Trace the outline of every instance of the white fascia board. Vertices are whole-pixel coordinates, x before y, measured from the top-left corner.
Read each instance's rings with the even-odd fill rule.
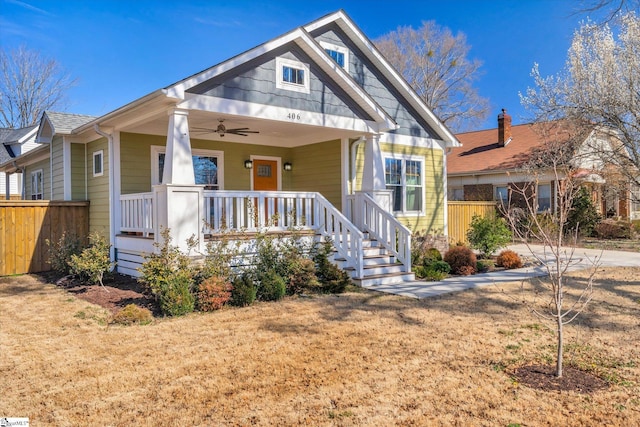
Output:
[[[20,144],[22,144],[26,142],[34,136],[38,132],[39,128],[39,126],[36,126],[36,127],[20,138],[19,138],[17,142]]]
[[[380,137],[380,143],[390,143],[395,145],[399,145],[432,149],[440,150],[444,150],[443,143],[442,141],[431,138],[422,138],[413,136],[396,134],[390,133],[383,133]]]
[[[245,116],[288,123],[293,125],[298,124],[355,131],[366,133],[378,133],[378,123],[360,119],[312,112],[283,107],[253,103],[203,95],[187,94],[187,99],[175,107],[185,109]],[[293,121],[289,118],[293,114],[300,114],[300,119]]]
[[[49,158],[50,150],[48,145],[44,145],[33,149],[22,155],[12,159],[0,165],[0,172],[5,172],[10,171],[15,169],[14,162],[20,167],[29,165],[42,160]]]
[[[342,10],[341,10],[305,26],[305,30],[311,32],[328,24],[334,22],[346,32],[355,43],[361,47],[362,51],[369,54],[369,59],[378,64],[379,68],[396,87],[431,126],[433,126],[445,142],[447,147],[458,147],[462,145],[451,131],[437,118],[409,85],[403,77],[398,74],[395,70],[368,39],[346,15]]]

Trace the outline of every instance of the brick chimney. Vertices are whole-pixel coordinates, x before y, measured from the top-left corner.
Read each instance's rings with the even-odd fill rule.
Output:
[[[511,116],[506,113],[506,109],[503,108],[501,113],[498,116],[498,144],[501,148],[505,146],[510,142],[511,136]]]

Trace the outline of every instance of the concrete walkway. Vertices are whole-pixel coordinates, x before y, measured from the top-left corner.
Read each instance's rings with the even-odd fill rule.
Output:
[[[378,285],[368,286],[367,289],[416,298],[426,298],[447,293],[465,290],[494,284],[521,281],[528,278],[547,275],[547,268],[543,265],[532,267],[501,271],[469,276],[451,277],[438,282],[416,281],[392,285]],[[632,267],[640,267],[640,253],[634,252],[612,251],[605,251],[590,249],[576,248],[572,258],[573,262],[569,269],[574,270],[584,269],[592,265],[595,260],[600,266],[607,267],[623,266]],[[546,252],[544,246],[538,245],[532,245],[530,251],[524,243],[507,247],[525,258],[532,258],[532,252],[542,261],[546,263],[553,262],[553,258],[547,246]],[[566,248],[564,252],[566,257],[570,254],[571,248]]]

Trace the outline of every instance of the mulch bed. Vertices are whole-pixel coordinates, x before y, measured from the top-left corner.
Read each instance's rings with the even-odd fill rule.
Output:
[[[116,273],[104,280],[104,287],[97,285],[88,285],[80,283],[71,276],[66,276],[61,278],[56,281],[56,285],[63,288],[78,298],[103,307],[115,314],[127,305],[132,304],[149,309],[155,317],[160,315],[160,309],[154,297],[134,278]]]
[[[520,383],[530,387],[547,391],[571,391],[584,394],[590,394],[599,390],[606,389],[608,386],[607,382],[596,376],[590,373],[570,367],[563,367],[563,376],[559,378],[555,376],[555,366],[547,365],[529,365],[517,368],[511,375]]]

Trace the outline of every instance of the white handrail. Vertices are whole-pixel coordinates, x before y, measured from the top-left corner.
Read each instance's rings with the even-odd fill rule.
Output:
[[[357,209],[356,221],[360,226],[395,256],[397,260],[403,264],[405,272],[411,272],[411,231],[401,223],[390,213],[377,204],[371,196],[365,193],[358,193],[356,197],[356,211]]]

